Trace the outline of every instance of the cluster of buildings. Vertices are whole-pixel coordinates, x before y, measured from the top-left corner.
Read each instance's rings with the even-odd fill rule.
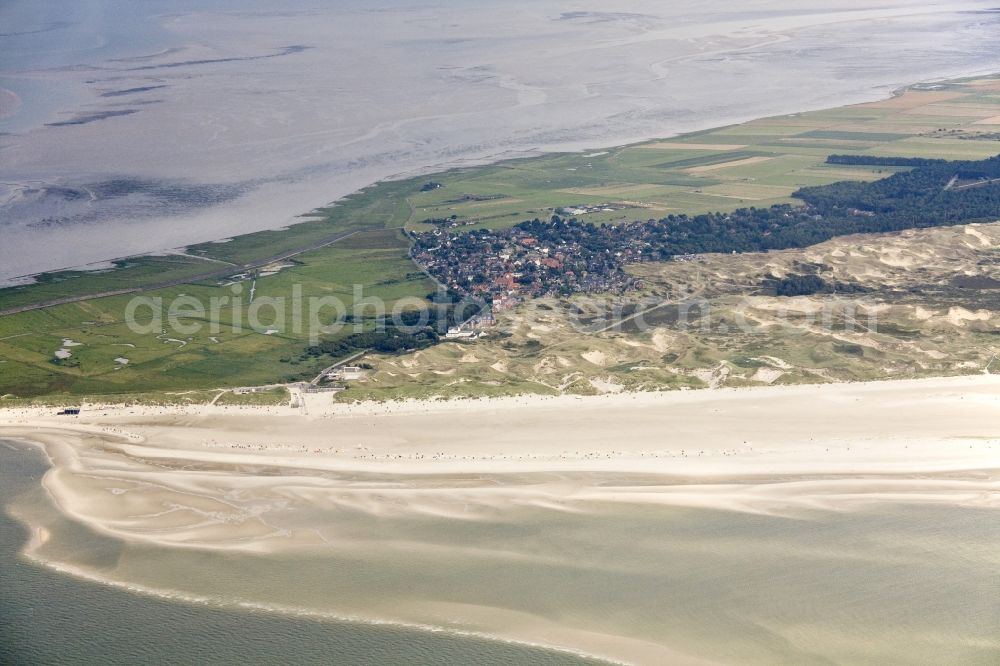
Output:
[[[496,323],[492,310],[488,309],[456,326],[450,327],[444,337],[447,339],[473,339],[486,334],[484,329],[494,327]],[[498,307],[495,303],[494,307]]]
[[[626,264],[642,261],[643,241],[624,239],[620,233],[607,230],[615,227],[598,227],[559,220],[559,222],[527,222],[510,229],[480,230],[457,234],[439,230],[414,235],[413,259],[440,283],[460,294],[489,301],[494,312],[506,310],[528,298],[579,293],[621,293],[641,287],[636,280],[621,268]]]

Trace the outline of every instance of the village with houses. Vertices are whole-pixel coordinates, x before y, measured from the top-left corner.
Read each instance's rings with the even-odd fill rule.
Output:
[[[429,232],[414,234],[413,259],[440,283],[463,296],[483,299],[490,302],[494,312],[507,311],[528,298],[576,293],[621,293],[641,287],[637,281],[621,269],[625,264],[641,261],[645,242],[638,236],[615,227],[600,227],[555,217],[551,222],[526,222],[509,229],[479,229],[457,234],[439,228]]]

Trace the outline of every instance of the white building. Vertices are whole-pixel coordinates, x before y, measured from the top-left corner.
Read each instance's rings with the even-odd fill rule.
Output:
[[[456,327],[451,327],[445,335],[446,339],[452,339],[471,338],[475,336],[475,330],[468,330]]]

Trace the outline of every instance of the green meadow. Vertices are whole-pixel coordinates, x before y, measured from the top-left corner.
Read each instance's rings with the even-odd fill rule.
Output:
[[[135,327],[124,322],[131,295],[102,298],[0,317],[0,393],[15,396],[133,394],[175,390],[257,385],[311,378],[328,362],[302,357],[301,352],[309,343],[307,321],[296,331],[290,309],[296,289],[302,292],[304,318],[309,314],[308,298],[335,297],[350,313],[355,302],[354,284],[363,285],[361,296],[382,299],[390,310],[399,299],[426,296],[435,286],[407,259],[408,241],[399,229],[362,232],[337,245],[302,254],[276,275],[257,277],[254,306],[248,302],[249,280],[233,284],[197,283],[145,292],[143,299],[162,299],[163,309],[142,306],[134,310]],[[178,328],[167,326],[167,305],[180,297],[193,297],[206,306],[206,313],[179,313]],[[283,318],[267,300],[282,299],[286,302]],[[325,324],[335,317],[337,310],[326,308],[318,311]],[[72,355],[63,361],[55,358],[54,353],[63,348]],[[220,304],[213,318],[209,305],[214,299]],[[354,331],[346,327],[340,335]],[[252,308],[257,320],[251,323]]]

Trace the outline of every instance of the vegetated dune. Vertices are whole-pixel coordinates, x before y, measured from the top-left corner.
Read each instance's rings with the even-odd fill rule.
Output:
[[[612,391],[850,381],[983,372],[1000,349],[996,338],[1000,301],[1000,222],[839,238],[809,248],[762,253],[703,255],[694,260],[632,265],[629,270],[644,281],[644,291],[619,297],[589,296],[531,301],[501,316],[497,327],[477,341],[446,343],[407,357],[370,357],[376,369],[367,380],[354,386],[345,398],[486,395],[532,392],[590,394]],[[790,297],[774,296],[774,281],[801,275],[818,275],[827,286],[822,292]],[[446,376],[434,373],[458,368]]]

